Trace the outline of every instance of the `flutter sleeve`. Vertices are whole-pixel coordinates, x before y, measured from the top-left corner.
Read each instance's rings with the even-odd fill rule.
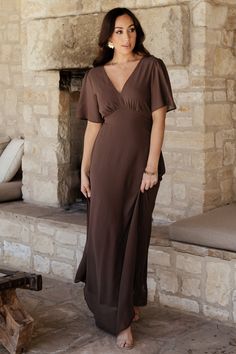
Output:
[[[83,79],[78,105],[77,112],[77,116],[79,119],[88,120],[92,122],[99,123],[103,123],[103,119],[99,111],[98,103],[96,94],[95,94],[92,81],[90,76],[90,72],[88,71],[85,75]]]
[[[162,106],[167,106],[167,112],[176,109],[176,105],[173,98],[172,90],[170,81],[166,66],[162,60],[156,57],[153,63],[151,83],[151,111],[153,112],[159,108],[164,107]]]

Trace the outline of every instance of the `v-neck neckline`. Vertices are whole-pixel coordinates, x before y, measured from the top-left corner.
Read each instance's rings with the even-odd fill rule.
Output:
[[[144,55],[138,62],[137,64],[128,77],[122,87],[121,91],[118,91],[116,87],[114,85],[105,69],[104,64],[102,67],[105,74],[110,84],[116,92],[117,93],[121,96],[127,84],[135,73],[143,60],[145,57]]]

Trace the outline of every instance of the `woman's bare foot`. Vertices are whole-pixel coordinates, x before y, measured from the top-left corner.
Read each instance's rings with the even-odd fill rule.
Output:
[[[137,322],[140,318],[140,308],[135,306],[134,305],[134,310],[135,314],[133,320],[133,322]]]
[[[117,345],[119,348],[126,349],[132,349],[134,344],[133,342],[133,338],[131,328],[131,326],[129,326],[129,327],[119,333],[117,337]]]

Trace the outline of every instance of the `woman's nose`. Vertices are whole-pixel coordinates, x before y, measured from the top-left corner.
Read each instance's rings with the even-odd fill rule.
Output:
[[[127,32],[124,32],[124,38],[125,40],[129,40],[130,36],[130,34],[127,30]]]

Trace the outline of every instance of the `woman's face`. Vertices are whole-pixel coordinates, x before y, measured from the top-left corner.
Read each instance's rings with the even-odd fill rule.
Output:
[[[129,15],[125,14],[124,15],[117,17],[115,23],[115,27],[112,36],[110,37],[110,41],[112,42],[114,46],[114,50],[121,54],[128,54],[133,51],[136,41],[136,30],[132,19]]]

